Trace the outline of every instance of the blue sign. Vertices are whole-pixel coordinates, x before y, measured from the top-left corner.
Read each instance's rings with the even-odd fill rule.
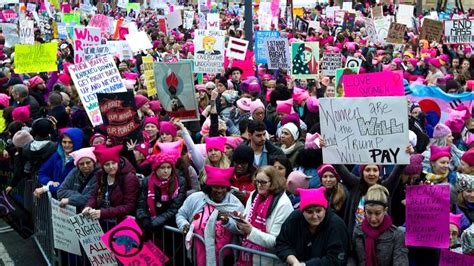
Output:
[[[269,38],[279,38],[280,36],[280,32],[278,31],[256,31],[255,34],[255,55],[256,63],[259,64],[266,64],[268,61],[266,57],[266,39]]]

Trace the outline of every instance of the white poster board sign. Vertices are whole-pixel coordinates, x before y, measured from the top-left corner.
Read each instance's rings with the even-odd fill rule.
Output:
[[[167,23],[167,29],[170,30],[177,28],[183,24],[183,21],[181,16],[181,12],[182,11],[178,10],[168,14],[166,17]]]
[[[154,47],[153,46],[148,36],[145,31],[141,31],[139,32],[135,32],[125,35],[125,38],[130,47],[133,52],[146,51],[147,49],[151,49]]]
[[[184,23],[183,27],[186,29],[192,29],[193,27],[194,15],[194,11],[184,11]]]
[[[444,23],[444,35],[446,44],[463,44],[474,43],[474,20],[445,20]]]
[[[19,31],[20,43],[23,44],[34,44],[34,21],[31,20],[21,19],[19,23],[20,27],[19,26]]]
[[[194,63],[194,73],[220,73],[223,67],[224,62],[225,39],[223,30],[196,30],[195,33],[194,46],[195,44]]]
[[[207,16],[207,23],[206,23],[208,31],[209,30],[218,30],[220,29],[219,14],[215,13],[208,13]]]
[[[267,49],[266,50],[266,56],[268,64],[268,69],[277,69],[281,68],[286,69],[291,69],[291,59],[289,49],[288,38],[269,38],[265,40]]]
[[[405,151],[408,144],[408,124],[407,97],[364,97],[360,98],[319,98],[321,134],[327,144],[323,149],[323,163],[334,164],[409,164],[409,156]]]
[[[245,56],[247,51],[247,48],[249,43],[247,40],[230,37],[228,44],[226,55],[226,56],[230,58],[231,57],[235,59],[241,60],[245,60]]]
[[[341,68],[342,66],[342,54],[340,53],[324,53],[323,56],[321,64],[321,74],[325,76],[335,76],[336,74],[336,69]]]
[[[81,252],[79,242],[76,234],[72,225],[69,221],[69,217],[76,216],[76,208],[70,205],[68,205],[63,208],[59,206],[59,201],[53,198],[50,198],[51,206],[51,215],[53,231],[54,248],[62,250],[76,255],[81,256]]]

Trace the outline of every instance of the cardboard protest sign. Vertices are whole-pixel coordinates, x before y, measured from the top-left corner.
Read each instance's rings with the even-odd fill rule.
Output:
[[[117,265],[116,261],[113,254],[107,249],[105,245],[101,239],[101,236],[104,234],[98,220],[93,219],[83,214],[79,214],[69,218],[70,223],[71,223],[78,238],[89,260],[92,265]]]
[[[299,79],[303,78],[312,79],[317,78],[319,73],[319,42],[304,42],[302,43],[292,43],[291,49],[292,63],[292,77],[295,79]]]
[[[385,38],[387,37],[390,25],[390,18],[386,17],[378,19],[376,19],[374,20],[375,28],[376,29],[379,42],[383,43],[385,42]]]
[[[406,32],[407,26],[403,24],[392,22],[390,25],[390,26],[386,40],[388,43],[399,44],[403,44],[405,32]]]
[[[195,48],[194,57],[194,69],[195,73],[220,73],[223,67],[224,61],[224,56],[225,42],[224,31],[220,30],[196,30],[195,33],[194,44]]]
[[[183,27],[186,29],[191,29],[193,28],[194,16],[194,11],[184,11],[184,23]]]
[[[444,36],[445,44],[465,44],[474,43],[474,20],[463,19],[465,20],[444,20]]]
[[[139,227],[134,218],[129,216],[129,217],[111,229],[102,236],[101,239],[106,246],[123,265],[149,265],[150,262],[154,262],[158,265],[164,265],[169,260],[163,252],[153,244],[150,240],[145,242],[141,228]]]
[[[414,246],[438,248],[448,248],[450,243],[449,234],[450,188],[449,184],[441,185],[426,185],[408,186],[406,189],[406,227],[405,244],[408,246]]]
[[[130,47],[133,52],[145,51],[153,48],[153,46],[148,36],[145,31],[142,31],[138,32],[133,32],[126,35],[125,34],[125,38]]]
[[[268,58],[268,69],[278,69],[280,68],[285,69],[291,69],[291,62],[289,50],[288,39],[286,38],[266,38],[266,58]]]
[[[62,16],[62,22],[67,23],[73,23],[80,24],[80,14],[78,13],[63,13]]]
[[[90,61],[90,60],[95,58],[100,57],[107,55],[111,53],[110,47],[106,44],[102,45],[92,46],[85,46],[84,49],[84,57],[85,61]]]
[[[136,140],[140,138],[140,122],[135,104],[133,91],[128,90],[124,92],[106,93],[98,93],[97,97],[99,104],[100,112],[102,116],[103,123],[107,132],[107,136],[113,138],[115,144],[121,144],[126,142],[126,141],[131,139]]]
[[[406,97],[366,97],[362,98],[320,98],[319,102],[321,133],[327,143],[323,150],[323,163],[334,164],[409,164],[409,156],[405,151],[408,141],[408,115],[406,105],[407,101]]]
[[[170,12],[166,17],[168,29],[172,30],[173,29],[177,28],[183,24],[183,23],[180,10],[172,12]]]
[[[335,77],[336,81],[336,96],[339,97],[344,97],[344,86],[342,81],[343,81],[344,76],[349,75],[359,74],[359,67],[344,67],[346,68],[342,68],[336,69],[336,73]]]
[[[40,72],[57,71],[57,54],[58,42],[53,42],[49,43],[29,45],[15,45],[15,59],[14,63],[15,69],[15,73],[19,74],[28,73]]]
[[[147,91],[147,95],[150,97],[156,95],[157,91],[155,83],[153,68],[153,57],[151,56],[145,56],[147,57],[142,57],[143,66]]]
[[[440,259],[439,262],[439,266],[470,266],[474,265],[474,257],[472,256],[467,255],[454,252],[450,251],[447,249],[441,249]]]
[[[0,26],[5,37],[5,47],[12,47],[20,43],[20,38],[18,34],[18,29],[16,24],[6,23],[1,23]]]
[[[195,121],[199,120],[199,111],[195,95],[194,80],[192,73],[192,68],[190,63],[168,63],[154,62],[153,68],[155,79],[155,83],[158,90],[158,97],[163,107],[169,116],[173,118],[178,118],[184,121]]]
[[[226,55],[228,58],[232,57],[235,59],[241,60],[245,60],[245,55],[247,51],[248,43],[249,43],[247,40],[230,37],[227,48]]]
[[[76,209],[74,206],[68,205],[63,208],[59,206],[59,201],[53,198],[50,198],[51,206],[51,217],[52,221],[53,233],[54,248],[58,249],[74,254],[81,256],[81,252],[79,242],[76,234],[72,225],[69,221],[69,217],[76,216]]]
[[[356,57],[350,56],[349,55],[346,59],[345,67],[348,68],[358,68],[362,66],[362,59]]]
[[[365,97],[388,96],[403,96],[405,95],[403,79],[403,74],[401,71],[393,72],[386,71],[382,72],[377,72],[364,74],[352,75],[347,75],[343,77],[344,93],[345,97]]]
[[[433,41],[440,42],[441,39],[443,35],[443,22],[435,20],[425,18],[423,22],[422,29],[421,27],[420,39],[424,39],[429,41]]]
[[[220,23],[219,14],[215,13],[208,13],[207,15],[207,19],[206,28],[209,30],[219,30],[220,28]]]
[[[375,43],[379,41],[378,35],[377,32],[375,25],[374,20],[369,18],[363,18],[367,35],[369,37],[369,41]]]
[[[259,64],[264,64],[268,63],[266,55],[267,51],[266,44],[266,39],[271,38],[276,38],[280,37],[280,32],[278,31],[256,31],[255,34],[255,55],[256,63]]]
[[[336,72],[337,69],[342,67],[342,54],[340,53],[325,53],[323,56],[321,64],[321,74],[325,76],[335,76]]]
[[[106,93],[123,92],[127,90],[122,80],[119,72],[111,55],[109,55],[69,66],[69,71],[83,105],[93,126],[97,126],[103,123],[99,108],[99,104],[97,100],[97,93]]]
[[[101,42],[101,34],[99,28],[85,27],[81,26],[77,26],[73,28],[74,50],[74,63],[80,63],[84,61],[84,50],[86,46],[90,46],[99,45]]]
[[[102,14],[97,14],[93,16],[90,21],[89,24],[90,27],[95,27],[100,29],[101,33],[106,33],[108,30],[110,22],[107,16],[106,16]]]
[[[307,34],[309,27],[309,23],[305,20],[299,16],[296,16],[295,23],[295,30],[301,33]]]
[[[34,22],[31,20],[29,20],[21,19],[19,23],[19,33],[20,43],[23,44],[34,44]]]
[[[412,20],[414,12],[414,7],[413,5],[399,4],[397,13],[396,18],[397,23],[402,24],[409,27],[412,27],[413,23]]]

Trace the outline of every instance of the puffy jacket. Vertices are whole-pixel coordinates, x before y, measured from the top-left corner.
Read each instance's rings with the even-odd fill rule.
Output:
[[[26,161],[24,167],[24,172],[34,176],[43,163],[53,154],[54,154],[57,148],[57,143],[50,140],[35,140],[23,146],[22,155]]]
[[[97,180],[97,184],[93,190],[92,194],[86,206],[92,208],[101,210],[101,214],[100,219],[117,219],[117,221],[121,221],[128,215],[133,215],[136,208],[139,190],[139,182],[134,168],[125,158],[120,157],[119,172],[116,177],[115,181],[109,193],[109,197],[110,207],[103,207],[103,203],[105,196],[105,191],[99,191],[100,186],[107,182],[107,175],[101,168],[96,174]],[[100,196],[104,199],[99,203],[98,198],[99,193],[104,194]]]
[[[57,191],[58,199],[67,198],[69,199],[69,204],[73,206],[79,207],[80,210],[86,205],[88,201],[91,196],[93,190],[97,184],[97,179],[94,171],[88,176],[83,176],[83,175],[76,166],[67,176]]]

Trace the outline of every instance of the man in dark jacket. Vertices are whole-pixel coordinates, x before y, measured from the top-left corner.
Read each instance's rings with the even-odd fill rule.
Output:
[[[56,120],[57,121],[56,126],[59,129],[67,127],[67,126],[69,122],[69,115],[66,110],[65,106],[63,104],[63,100],[61,94],[57,92],[52,92],[48,97],[48,104],[50,109],[48,113],[49,116],[53,116]]]
[[[284,155],[283,151],[278,147],[274,145],[268,140],[266,138],[266,127],[263,121],[259,121],[251,120],[248,125],[247,131],[249,136],[249,140],[245,141],[243,144],[251,147],[254,152],[254,166],[259,167],[263,166],[268,165],[269,159],[271,157],[279,155]]]
[[[33,120],[41,117],[41,112],[40,107],[38,102],[33,96],[29,95],[28,89],[25,85],[21,84],[16,84],[18,85],[14,85],[11,93],[14,100],[13,106],[14,104],[15,108],[17,106],[29,106],[30,111],[30,115]]]

